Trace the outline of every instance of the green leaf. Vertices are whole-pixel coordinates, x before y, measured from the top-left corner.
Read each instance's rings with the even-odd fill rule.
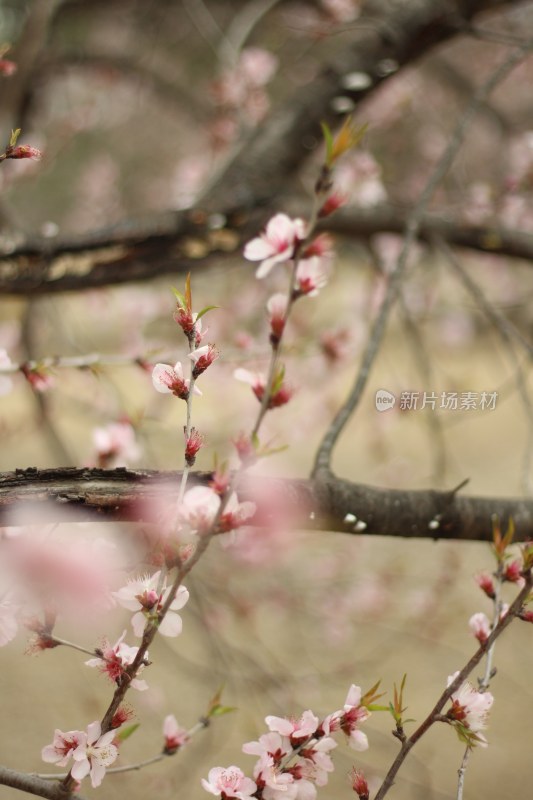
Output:
[[[174,287],[171,287],[172,291],[176,298],[179,304],[182,308],[186,308],[186,303],[185,296]]]
[[[14,148],[16,144],[19,137],[21,133],[21,127],[11,131],[10,143],[9,146]]]
[[[117,731],[116,736],[117,739],[122,742],[129,738],[140,726],[139,723],[135,723],[128,726]]]
[[[213,717],[221,716],[223,715],[237,710],[237,707],[232,707],[226,706],[218,705],[213,707],[208,716]]]
[[[214,305],[210,305],[201,310],[197,315],[196,320],[197,321],[204,315],[209,311],[215,309],[219,308],[219,306]]]

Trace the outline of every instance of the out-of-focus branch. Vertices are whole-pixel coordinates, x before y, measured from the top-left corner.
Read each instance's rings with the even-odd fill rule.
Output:
[[[264,211],[226,216],[222,208],[220,214],[208,215],[202,212],[168,212],[155,220],[133,221],[83,236],[57,241],[36,237],[16,246],[0,245],[0,294],[31,295],[78,290],[135,281],[150,280],[166,274],[185,274],[198,271],[233,258],[245,241],[256,233],[265,216]],[[418,240],[431,242],[437,235],[451,245],[486,253],[533,261],[533,234],[492,226],[481,226],[465,224],[434,214],[423,214],[417,234]],[[355,239],[366,240],[381,232],[404,233],[409,211],[387,205],[369,209],[342,209],[321,224],[320,229]],[[222,228],[209,226],[225,217],[227,224]]]
[[[426,213],[422,215],[418,231],[418,239],[430,243],[438,236],[449,244],[476,251],[522,259],[529,261],[533,259],[533,235],[525,231],[513,230],[497,225],[474,225],[433,213]],[[339,210],[327,222],[328,231],[356,238],[367,238],[382,232],[404,233],[410,210],[389,205],[382,205],[374,208],[347,208]]]
[[[361,364],[350,392],[325,433],[317,451],[313,471],[314,476],[331,470],[331,460],[334,447],[346,425],[359,403],[367,384],[368,378],[383,339],[390,313],[398,296],[405,271],[410,250],[417,237],[423,216],[434,193],[447,173],[461,147],[469,125],[476,113],[479,105],[484,103],[496,87],[525,57],[528,49],[520,48],[513,51],[498,67],[475,93],[456,126],[452,136],[412,211],[408,216],[402,248],[398,258],[395,270],[391,277],[382,303],[371,331]]]
[[[380,488],[354,483],[331,476],[321,476],[319,480],[289,480],[247,476],[239,490],[239,498],[254,500],[258,506],[257,524],[268,524],[274,495],[277,505],[287,510],[292,526],[300,530],[344,532],[350,534],[380,535],[421,538],[491,541],[494,514],[504,523],[512,516],[516,529],[516,540],[524,540],[533,537],[533,500],[514,498],[466,497],[457,490],[445,491],[423,490],[404,491]],[[29,468],[0,475],[0,524],[23,524],[24,520],[44,521],[95,520],[155,521],[162,503],[175,507],[181,473],[123,469],[109,470],[74,468],[40,470]],[[207,485],[213,474],[197,472],[190,477],[193,483]]]
[[[209,188],[201,209],[189,214],[164,214],[149,226],[126,223],[112,232],[101,232],[73,243],[29,242],[8,244],[0,261],[0,293],[24,294],[71,290],[152,278],[162,274],[189,271],[212,255],[233,250],[262,223],[275,201],[277,206],[308,153],[321,141],[320,122],[337,120],[333,102],[339,95],[348,97],[356,106],[387,78],[380,65],[393,63],[401,68],[455,34],[461,21],[467,22],[481,12],[515,4],[509,0],[459,0],[452,5],[446,0],[416,0],[412,2],[391,4],[389,0],[367,0],[362,14],[353,30],[353,41],[337,53],[308,86],[300,87],[278,107],[239,149],[235,157]],[[369,87],[358,91],[345,88],[345,77],[354,72],[363,73],[369,77]],[[213,218],[226,220],[227,228],[213,231],[208,226]]]

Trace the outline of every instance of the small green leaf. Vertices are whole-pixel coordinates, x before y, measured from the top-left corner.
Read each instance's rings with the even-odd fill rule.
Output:
[[[135,723],[128,726],[117,731],[116,736],[117,739],[122,742],[129,738],[140,726],[139,723]]]
[[[21,133],[21,128],[16,128],[18,129],[12,130],[10,140],[10,147],[15,147],[16,144],[19,137]]]
[[[221,716],[223,715],[237,710],[237,707],[232,707],[226,706],[218,705],[213,707],[208,716],[213,717]]]
[[[204,315],[209,311],[215,309],[219,308],[219,306],[214,305],[210,305],[201,310],[197,315],[196,320],[197,321]]]
[[[390,705],[388,706],[377,704],[372,704],[372,703],[366,706],[365,707],[370,711],[391,711],[392,714],[393,708],[392,703],[388,704]]]
[[[182,308],[186,308],[186,303],[185,296],[174,287],[171,287],[172,291],[176,298],[179,304]]]

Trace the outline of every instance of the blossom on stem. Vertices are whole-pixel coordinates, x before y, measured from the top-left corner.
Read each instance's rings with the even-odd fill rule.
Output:
[[[189,741],[189,736],[186,729],[178,725],[177,721],[174,715],[166,715],[163,725],[163,733],[165,741],[164,749],[164,753],[168,755],[174,754],[177,750]]]
[[[221,497],[210,487],[196,486],[186,492],[179,510],[179,516],[181,521],[186,523],[191,530],[199,535],[206,534],[211,530],[219,511],[221,503]],[[228,532],[244,525],[255,514],[256,508],[255,504],[251,502],[240,503],[236,494],[232,493],[225,505],[217,525],[216,532],[221,533]]]
[[[343,710],[337,711],[330,715],[324,720],[323,728],[326,733],[332,732],[338,729],[342,730],[349,739],[349,743],[352,748],[358,751],[363,751],[368,749],[368,740],[366,735],[358,727],[361,723],[366,721],[371,715],[367,708],[361,704],[362,693],[361,688],[352,684],[347,695]]]
[[[207,533],[211,528],[219,510],[221,500],[217,493],[210,488],[203,486],[195,486],[186,492],[179,509],[179,517],[181,521],[188,525],[190,529],[200,535]]]
[[[347,203],[349,198],[347,194],[339,191],[334,191],[325,201],[319,211],[318,216],[320,218],[324,218],[332,214]]]
[[[363,772],[353,767],[350,773],[351,782],[353,791],[357,794],[360,800],[368,800],[369,796],[369,787]]]
[[[282,336],[286,322],[287,306],[288,301],[286,294],[278,293],[270,297],[267,303],[267,308],[271,332],[270,335],[270,340],[273,346],[277,346]]]
[[[188,466],[193,466],[195,462],[196,456],[203,443],[203,436],[199,433],[195,427],[192,427],[188,435],[186,427],[184,427],[185,445],[185,461]]]
[[[241,431],[232,441],[236,449],[239,458],[242,465],[251,466],[257,462],[257,451],[253,441],[249,434]]]
[[[159,623],[158,614],[171,592],[171,587],[166,587],[166,579],[163,583],[162,589],[158,592],[160,570],[152,575],[128,581],[127,585],[112,594],[121,606],[129,610],[136,612],[132,618],[131,622],[135,635],[141,637],[147,620],[158,624],[159,633],[166,636],[173,637],[178,636],[182,630],[182,619],[176,612],[186,604],[189,598],[189,593],[185,586],[180,586],[164,618]]]
[[[209,771],[207,780],[202,779],[202,786],[208,792],[217,796],[221,796],[226,800],[230,798],[238,798],[238,800],[245,800],[252,797],[256,792],[258,787],[251,779],[246,777],[240,768],[233,766],[227,768],[215,767]]]
[[[315,716],[311,710],[306,710],[299,719],[291,719],[272,716],[266,716],[265,721],[270,731],[278,733],[289,738],[291,742],[300,739],[305,739],[311,736],[316,732],[319,725],[319,718]]]
[[[469,626],[476,639],[482,644],[486,643],[491,631],[491,626],[488,618],[485,613],[480,612],[473,615],[472,616],[469,621]]]
[[[53,743],[44,747],[41,752],[42,760],[48,763],[52,763],[58,766],[66,766],[85,735],[84,732],[75,730],[66,732],[56,729],[54,733]]]
[[[461,739],[467,739],[470,744],[479,744],[483,746],[488,746],[485,737],[478,732],[482,730],[487,726],[488,715],[494,699],[490,692],[481,692],[475,689],[473,685],[466,681],[451,695],[452,706],[447,713],[448,719],[456,723]],[[448,686],[456,678],[457,672],[448,678]]]
[[[506,565],[502,576],[504,581],[512,582],[516,583],[521,586],[525,585],[524,584],[524,578],[522,572],[523,567],[521,561],[517,559],[511,562]]]
[[[239,502],[238,497],[234,491],[229,498],[220,519],[219,527],[222,532],[228,532],[243,526],[255,515],[256,509],[256,504],[249,501]]]
[[[39,149],[29,145],[18,145],[14,147],[8,147],[5,152],[5,158],[10,159],[29,159],[40,160],[42,157],[42,153]]]
[[[91,784],[95,788],[100,785],[105,775],[106,768],[114,762],[118,755],[118,748],[112,743],[116,733],[112,730],[101,736],[101,725],[99,721],[88,724],[87,733],[81,731],[79,744],[73,753],[74,765],[71,772],[73,778],[80,780],[90,774]]]
[[[156,364],[152,373],[152,379],[154,387],[159,393],[170,393],[179,398],[184,400],[188,400],[189,394],[190,380],[184,377],[181,362],[178,361],[173,367],[169,365],[160,363]],[[203,393],[194,385],[193,393],[200,395]]]
[[[200,375],[219,357],[219,353],[217,349],[212,343],[198,348],[187,355],[192,360],[194,365],[193,370],[193,376],[195,379]]]
[[[123,642],[126,635],[126,629],[115,644],[111,646],[107,640],[104,641],[104,646],[100,649],[101,657],[90,659],[85,662],[86,666],[97,668],[118,685],[121,685],[128,667],[133,663],[138,652],[139,648],[129,646]],[[132,678],[130,682],[131,687],[140,691],[148,689],[147,683],[143,680]],[[137,668],[137,675],[145,668],[143,663]],[[144,656],[148,659],[148,651]]]
[[[135,438],[135,431],[132,425],[126,421],[109,423],[106,427],[94,427],[92,434],[93,442],[98,458],[98,466],[102,468],[110,467],[123,466],[129,462],[137,460],[140,456],[140,449]]]
[[[295,295],[300,296],[304,295],[311,296],[316,296],[323,287],[327,285],[328,275],[323,260],[317,256],[312,257],[300,261],[296,271],[296,278]]]
[[[487,573],[482,573],[476,576],[476,581],[479,587],[490,599],[494,599],[496,595],[495,590],[494,582],[491,575]]]
[[[254,373],[243,368],[239,368],[234,371],[234,376],[236,379],[249,384],[258,400],[261,402],[265,391],[266,383],[266,379],[264,375],[260,373]],[[293,390],[283,383],[283,377],[281,374],[281,380],[277,379],[274,383],[267,407],[269,409],[277,408],[289,402],[293,394]]]
[[[7,77],[13,75],[17,70],[17,64],[9,59],[0,58],[0,75]]]
[[[256,277],[260,279],[265,277],[276,264],[286,262],[293,258],[295,246],[306,237],[306,227],[303,219],[292,219],[285,214],[279,212],[268,222],[264,233],[248,242],[244,249],[244,256],[249,260],[261,262],[256,272]]]
[[[21,366],[20,370],[34,391],[43,392],[52,387],[54,382],[53,377],[45,372],[42,368],[35,367],[31,368],[24,364]]]

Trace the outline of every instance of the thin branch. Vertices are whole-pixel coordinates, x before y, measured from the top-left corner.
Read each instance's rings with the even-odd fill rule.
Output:
[[[386,294],[373,326],[360,368],[352,389],[320,443],[313,468],[313,475],[330,470],[332,452],[341,433],[357,407],[365,389],[371,369],[381,345],[390,313],[398,295],[403,277],[406,270],[409,252],[418,235],[421,222],[430,200],[451,166],[463,142],[470,123],[475,115],[480,104],[484,103],[498,84],[522,61],[528,51],[523,48],[516,50],[494,71],[490,77],[476,92],[471,102],[463,114],[446,149],[408,218],[402,249],[398,258],[396,268],[390,279]]]
[[[471,278],[462,266],[459,260],[447,245],[442,241],[437,241],[441,250],[445,255],[449,263],[484,314],[494,326],[507,348],[516,372],[516,382],[528,425],[528,431],[524,451],[522,470],[522,483],[523,491],[528,494],[533,494],[533,485],[531,474],[533,459],[533,402],[530,395],[527,378],[515,350],[515,344],[519,344],[525,351],[530,361],[533,356],[533,346],[510,321],[489,302],[480,288]]]
[[[505,616],[501,618],[489,636],[485,643],[481,645],[476,652],[442,694],[431,712],[416,730],[403,742],[399,753],[388,772],[380,788],[376,794],[374,800],[382,800],[393,785],[395,777],[410,751],[435,722],[443,721],[441,713],[446,704],[480,662],[488,650],[518,614],[529,597],[533,583],[531,570],[529,570],[526,577],[525,584],[514,600]]]

